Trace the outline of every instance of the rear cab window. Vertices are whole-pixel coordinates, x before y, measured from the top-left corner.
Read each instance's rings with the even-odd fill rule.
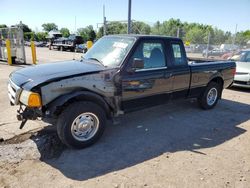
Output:
[[[176,42],[172,42],[174,43],[171,43],[171,47],[173,55],[173,60],[174,60],[173,62],[174,66],[183,66],[187,65],[187,63],[186,56],[185,56],[183,47],[180,43]]]

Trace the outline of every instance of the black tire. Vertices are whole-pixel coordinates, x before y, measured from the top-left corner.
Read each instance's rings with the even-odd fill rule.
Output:
[[[75,102],[69,105],[60,115],[57,122],[57,132],[59,137],[63,143],[69,147],[73,148],[80,149],[87,147],[97,142],[98,140],[102,135],[104,131],[106,124],[106,114],[104,110],[98,105],[92,102],[84,101],[78,101],[80,102]],[[76,133],[73,133],[72,128],[72,127],[77,124],[75,122],[73,126],[73,122],[77,121],[78,117],[84,113],[91,113],[95,115],[98,119],[98,128],[95,129],[96,131],[91,138],[88,139],[83,141],[76,138]],[[85,121],[85,125],[87,124]]]
[[[215,106],[216,106],[216,105],[218,101],[220,95],[221,97],[222,88],[223,87],[219,84],[215,82],[210,82],[207,86],[205,90],[198,99],[198,102],[201,108],[206,110],[211,109]],[[213,101],[213,102],[209,104],[208,96],[210,92],[211,91],[215,92],[216,90],[216,97]]]

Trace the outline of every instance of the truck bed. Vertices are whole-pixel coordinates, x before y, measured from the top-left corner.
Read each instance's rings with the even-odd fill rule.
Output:
[[[201,63],[208,62],[223,61],[220,59],[216,59],[212,58],[214,59],[199,58],[189,58],[188,56],[188,62],[191,63]]]
[[[190,89],[190,96],[194,97],[196,93],[201,93],[196,91],[198,90],[206,87],[207,83],[215,77],[218,77],[222,78],[223,86],[223,88],[227,88],[232,82],[234,74],[233,73],[235,70],[235,63],[231,61],[208,61],[202,60],[204,61],[190,61],[189,64],[191,74]]]

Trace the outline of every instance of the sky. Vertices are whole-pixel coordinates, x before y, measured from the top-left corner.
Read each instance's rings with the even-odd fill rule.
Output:
[[[53,22],[57,24],[59,28],[64,27],[69,28],[71,32],[74,32],[76,28],[84,27],[90,25],[97,29],[97,23],[103,23],[103,5],[105,5],[107,21],[123,21],[127,20],[128,14],[128,0],[70,0],[72,1],[60,0],[0,0],[0,24],[13,25],[18,23],[21,21],[29,26],[33,31],[42,31],[41,25],[44,23]],[[142,21],[152,25],[157,21],[161,22],[173,18],[188,22],[194,22],[211,25],[220,29],[234,33],[237,23],[237,31],[240,31],[250,29],[250,0],[132,0],[132,11],[131,16],[133,20]]]

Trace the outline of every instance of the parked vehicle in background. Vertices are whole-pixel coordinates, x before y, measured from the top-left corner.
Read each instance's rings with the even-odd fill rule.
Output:
[[[191,46],[185,46],[185,49],[186,53],[192,53],[193,52]]]
[[[69,38],[61,37],[52,41],[51,42],[50,46],[50,50],[54,48],[58,49],[58,50],[62,51],[66,50],[75,51],[76,45],[79,45],[83,43],[83,38],[80,36],[74,35],[76,34],[72,34],[68,37]]]
[[[75,52],[86,53],[88,49],[87,48],[87,44],[86,43],[82,44],[76,45],[75,50]]]
[[[42,42],[44,41],[39,42],[35,41],[34,43],[36,47],[46,47],[47,42]]]
[[[228,51],[235,51],[239,50],[239,46],[238,45],[228,44],[221,44],[220,47],[221,50]]]
[[[38,118],[57,120],[57,130],[59,137],[63,143],[70,147],[79,148],[83,148],[95,143],[100,138],[104,131],[107,119],[116,117],[130,111],[146,108],[151,106],[165,103],[172,99],[196,98],[201,108],[207,110],[215,107],[222,94],[223,89],[229,86],[233,81],[235,70],[235,62],[198,61],[192,60],[188,61],[182,40],[177,38],[159,36],[135,35],[108,35],[98,40],[94,45],[83,57],[82,61],[74,61],[43,64],[17,70],[10,75],[8,88],[10,103],[13,105],[19,105],[20,109],[17,113],[18,120],[22,121],[20,127],[22,128],[28,119],[34,120]]]
[[[25,41],[24,45],[26,46],[30,46],[31,44],[31,42],[29,41]]]
[[[203,53],[203,51],[207,49],[207,44],[198,44],[194,46],[194,51],[192,52],[197,53]],[[209,44],[208,50],[212,50],[214,48],[210,45]]]
[[[234,79],[233,86],[248,88],[250,88],[250,49],[246,50],[243,50],[234,55],[229,59],[235,61],[236,61],[236,73]]]
[[[210,57],[220,57],[224,54],[228,52],[229,51],[218,49],[220,48],[216,48],[212,50],[209,50],[207,53],[207,50],[203,50],[203,54],[202,52],[203,57],[207,57],[205,56]]]

